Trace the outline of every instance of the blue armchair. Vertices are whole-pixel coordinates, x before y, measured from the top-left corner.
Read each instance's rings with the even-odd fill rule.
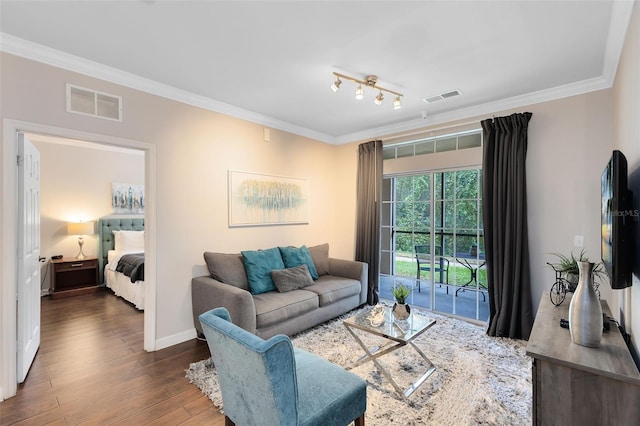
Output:
[[[277,335],[266,341],[233,324],[226,308],[217,308],[204,313],[199,317],[217,372],[223,400],[226,425],[257,426],[292,425],[345,426],[355,421],[355,426],[364,426],[364,414],[366,410],[366,382],[354,374],[317,356],[293,347],[290,339],[284,335]]]

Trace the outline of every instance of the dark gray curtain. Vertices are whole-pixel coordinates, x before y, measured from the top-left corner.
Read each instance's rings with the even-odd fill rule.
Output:
[[[380,265],[379,257],[380,245],[380,205],[382,178],[382,141],[372,141],[358,145],[357,193],[356,244],[355,260],[368,263],[368,290],[367,303],[372,305],[378,303],[379,299],[378,292],[378,285]]]
[[[530,275],[527,223],[526,175],[525,163],[526,159],[528,122],[533,114],[527,112],[482,121],[484,150],[483,155],[483,219],[488,290],[490,307],[490,316],[487,334],[494,336],[507,337],[528,340],[531,331],[533,320],[531,300]]]

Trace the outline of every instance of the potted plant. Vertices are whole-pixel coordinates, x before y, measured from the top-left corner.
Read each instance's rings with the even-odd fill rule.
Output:
[[[406,301],[407,297],[411,294],[411,289],[407,285],[400,283],[396,283],[392,290],[392,293],[394,297],[396,302],[393,307],[392,312],[395,317],[400,320],[404,320],[408,318],[410,314],[410,308]]]
[[[577,257],[571,252],[569,256],[559,253],[554,253],[552,254],[558,258],[558,262],[550,264],[553,269],[561,273],[564,278],[570,283],[572,288],[569,290],[573,291],[579,280],[579,271],[578,262],[590,262],[590,261],[584,249],[582,249]],[[593,273],[594,281],[600,281],[605,272],[602,263],[599,262],[594,264]]]

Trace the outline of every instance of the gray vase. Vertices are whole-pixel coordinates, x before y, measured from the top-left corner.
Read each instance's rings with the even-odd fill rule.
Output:
[[[593,271],[594,263],[586,262],[578,262],[579,272],[579,281],[570,303],[569,310],[569,325],[571,337],[573,342],[580,345],[590,347],[599,347],[603,330],[603,321],[601,304],[593,286]]]

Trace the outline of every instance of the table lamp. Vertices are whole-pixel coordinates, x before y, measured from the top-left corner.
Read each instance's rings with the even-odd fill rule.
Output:
[[[79,252],[75,259],[85,259],[86,257],[83,252],[84,236],[94,234],[94,223],[90,221],[88,222],[69,222],[67,227],[68,235],[78,235]]]

